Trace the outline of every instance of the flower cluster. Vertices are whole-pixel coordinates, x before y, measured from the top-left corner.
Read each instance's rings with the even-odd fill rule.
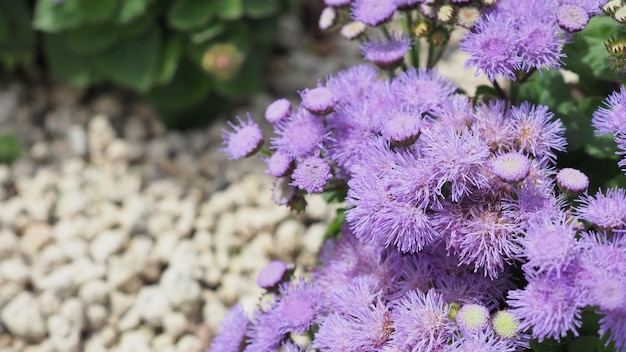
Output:
[[[342,71],[301,92],[298,106],[283,98],[269,105],[264,116],[275,131],[262,153],[269,174],[275,177],[274,196],[276,203],[301,210],[307,194],[326,192],[345,200],[345,220],[340,231],[326,241],[308,278],[293,278],[285,263],[274,262],[260,273],[259,284],[268,290],[263,304],[249,317],[238,307],[233,308],[209,351],[520,351],[548,339],[561,340],[579,335],[585,311],[600,315],[598,335],[623,352],[626,348],[626,193],[621,187],[588,194],[589,178],[579,169],[558,166],[557,159],[567,148],[564,125],[547,106],[502,99],[471,99],[432,68],[402,67],[405,55],[418,43],[414,37],[386,32],[382,37],[361,38],[364,57],[378,66],[360,65]],[[476,9],[478,18],[463,25],[470,29],[460,46],[471,55],[467,62],[494,82],[499,76],[515,81],[524,72],[560,67],[564,42],[602,10],[596,0],[488,1],[328,0],[322,23],[329,28],[343,10],[364,26],[379,27],[399,13],[420,15],[431,29],[451,21],[453,14],[469,16],[469,8]],[[613,133],[621,156],[626,152],[626,93],[622,86],[594,115],[593,125],[598,133]],[[241,120],[224,134],[224,150],[234,159],[251,155],[266,141],[255,122]],[[308,344],[295,344],[294,335],[311,334]],[[407,21],[417,34],[420,21]],[[626,158],[619,165],[626,168]]]

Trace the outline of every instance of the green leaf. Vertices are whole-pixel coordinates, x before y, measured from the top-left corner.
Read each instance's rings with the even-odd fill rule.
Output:
[[[22,1],[6,0],[0,0],[0,56],[5,63],[9,65],[6,67],[10,70],[20,65],[28,66],[32,64],[34,58],[35,48],[35,34],[31,26],[31,13],[27,3]]]
[[[499,97],[497,92],[495,88],[491,86],[487,85],[479,85],[476,89],[475,94],[475,98],[477,98],[480,96],[488,96],[492,97],[497,98]]]
[[[183,31],[194,29],[206,25],[218,12],[216,6],[222,1],[190,0],[177,0],[170,8],[168,12],[168,23],[175,29]]]
[[[206,97],[212,87],[212,80],[196,65],[184,59],[182,59],[171,82],[167,85],[156,87],[143,96],[145,99],[159,110],[170,112],[181,110],[197,103]]]
[[[110,48],[110,49],[94,57],[94,65],[96,69],[106,77],[116,83],[136,90],[140,92],[146,92],[152,87],[154,80],[159,58],[160,48],[160,31],[156,29],[149,31],[143,36],[123,41]]]
[[[563,78],[559,70],[555,69],[544,71],[540,74],[536,71],[520,88],[520,95],[521,101],[529,101],[532,103],[545,105],[549,107],[551,111],[556,111],[559,105],[564,102],[568,102],[572,100],[570,90]]]
[[[224,32],[225,28],[224,23],[216,23],[200,31],[194,33],[190,35],[190,41],[194,44],[201,44],[213,39]]]
[[[67,31],[62,34],[68,49],[78,54],[83,54],[88,55],[97,53],[107,49],[117,42],[120,33],[118,29],[109,25],[99,25],[97,26],[84,26],[80,28]]]
[[[598,136],[595,138],[590,140],[585,143],[585,150],[587,154],[594,157],[604,159],[613,159],[617,160],[617,156],[615,154],[617,147],[612,135],[607,134],[607,135]]]
[[[13,162],[15,159],[19,158],[22,152],[22,146],[20,142],[14,134],[5,133],[0,135],[0,164]]]
[[[562,51],[568,56],[563,59],[566,69],[576,72],[583,78],[592,78],[613,81],[615,80],[615,75],[611,70],[609,64],[609,56],[604,44],[610,37],[617,34],[617,29],[615,21],[612,18],[604,16],[594,16],[590,21],[584,30],[575,35],[573,42],[565,45]]]
[[[83,55],[76,54],[65,47],[65,43],[61,34],[48,34],[44,36],[44,47],[45,57],[51,72],[54,77],[60,80],[77,87],[86,87],[95,81],[88,59]]]
[[[252,58],[248,57],[243,63],[239,71],[235,77],[226,81],[221,81],[215,86],[215,90],[221,95],[230,98],[240,98],[252,95],[260,90],[263,86],[262,75],[262,61],[257,58]]]
[[[117,20],[119,23],[126,24],[143,15],[147,10],[150,0],[123,0],[120,5]]]
[[[156,80],[156,84],[162,85],[163,84],[167,84],[171,81],[175,74],[181,57],[183,42],[181,36],[175,32],[171,32],[165,41],[162,53],[160,56],[161,59]]]
[[[280,2],[277,0],[244,0],[243,3],[245,9],[245,13],[247,17],[254,18],[261,18],[270,16],[276,14],[280,11]]]
[[[224,19],[231,20],[237,19],[243,15],[243,11],[244,9],[243,5],[242,0],[222,0],[217,3],[217,10],[219,17]]]
[[[336,210],[336,215],[332,222],[329,225],[324,235],[324,240],[331,238],[338,238],[345,219],[346,214],[345,213],[347,209],[345,208],[340,208]]]
[[[118,7],[118,0],[81,0],[79,3],[79,11],[84,24],[97,24],[105,22],[112,18],[116,12]],[[124,2],[134,2],[138,0],[121,0]]]
[[[48,0],[38,0],[35,9],[33,23],[35,29],[47,32],[58,32],[66,29],[75,28],[83,23],[82,15],[79,6],[80,0],[66,0],[59,3]]]

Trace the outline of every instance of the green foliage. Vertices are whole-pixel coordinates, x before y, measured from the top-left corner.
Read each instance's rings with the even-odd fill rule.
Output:
[[[34,0],[32,8],[28,1],[0,0],[0,65],[10,71],[18,67],[30,68],[37,62],[36,55],[41,55],[52,77],[78,87],[87,87],[104,83],[112,83],[135,91],[171,116],[178,115],[188,109],[193,109],[205,99],[219,100],[218,105],[253,93],[262,86],[261,77],[263,62],[277,33],[277,16],[291,5],[289,0],[101,0],[94,1],[74,0]],[[209,59],[220,64],[206,68],[207,52],[218,45],[232,49],[215,52]],[[227,75],[219,70],[228,70]]]
[[[20,156],[22,152],[22,148],[21,144],[15,135],[6,133],[0,135],[0,164],[6,163],[10,163],[16,159]]]

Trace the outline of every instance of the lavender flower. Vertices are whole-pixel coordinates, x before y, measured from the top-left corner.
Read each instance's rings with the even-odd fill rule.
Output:
[[[530,160],[523,154],[515,152],[511,152],[498,155],[492,163],[494,174],[504,181],[507,182],[518,182],[524,179],[529,174],[531,166]]]
[[[398,146],[408,146],[414,143],[420,134],[422,125],[422,112],[409,109],[400,109],[392,112],[388,120],[384,121],[381,130],[381,135],[393,145]]]
[[[623,351],[626,347],[626,312],[622,310],[620,311],[614,311],[606,313],[599,321],[600,325],[598,333],[599,336],[605,336],[609,333],[607,343],[614,342],[617,351]]]
[[[391,91],[394,97],[398,98],[403,102],[410,105],[427,110],[433,109],[444,102],[445,98],[455,92],[457,88],[455,84],[445,78],[433,70],[409,68],[398,76],[391,84]]]
[[[626,89],[622,86],[619,91],[616,91],[610,94],[604,102],[606,107],[600,107],[593,115],[592,124],[597,134],[604,134],[608,133],[615,134],[623,134],[626,130]]]
[[[614,188],[606,191],[606,195],[598,191],[595,196],[583,195],[578,200],[579,204],[575,208],[575,214],[580,218],[588,221],[601,230],[613,230],[623,228],[626,223],[626,194],[623,188]]]
[[[357,65],[340,72],[335,76],[330,78],[327,83],[327,87],[333,91],[333,95],[337,98],[339,102],[349,104],[353,103],[356,105],[361,102],[359,98],[363,96],[370,88],[372,84],[376,81],[376,76],[378,75],[378,71],[373,67],[369,65]]]
[[[264,142],[263,132],[257,124],[253,122],[249,114],[247,116],[247,121],[243,121],[240,117],[237,117],[239,124],[235,125],[229,121],[228,124],[233,130],[232,132],[222,128],[222,135],[224,148],[219,149],[228,155],[230,160],[240,159],[245,157],[249,157],[259,151]]]
[[[267,168],[266,172],[272,176],[277,177],[283,177],[287,176],[292,169],[293,163],[293,158],[288,154],[281,150],[277,150],[271,157],[262,159],[267,163]]]
[[[330,166],[328,164],[325,160],[317,156],[311,156],[298,162],[298,164],[294,170],[292,176],[293,181],[291,184],[305,191],[310,194],[313,193],[318,193],[322,192],[329,179],[332,178]]]
[[[397,8],[393,1],[365,0],[354,0],[352,8],[352,13],[355,19],[356,20],[371,26],[377,26],[389,20],[393,15]]]
[[[290,101],[284,98],[276,100],[272,103],[266,108],[265,115],[266,120],[272,124],[275,124],[287,118],[291,113],[292,106]]]
[[[263,268],[259,273],[257,277],[257,284],[262,288],[272,288],[278,286],[283,280],[288,272],[288,267],[284,262],[280,261],[272,261]]]
[[[556,13],[557,20],[560,26],[567,31],[572,32],[582,31],[589,21],[590,17],[585,9],[577,5],[573,4],[561,4]]]
[[[459,48],[463,51],[468,53],[471,57],[466,61],[465,68],[476,67],[477,69],[476,76],[483,72],[491,81],[495,81],[498,76],[501,75],[510,80],[515,80],[514,70],[518,69],[521,64],[521,59],[517,54],[517,43],[518,39],[516,30],[512,21],[508,17],[493,15],[487,15],[475,25],[470,33],[460,43]]]
[[[519,107],[512,107],[511,112],[512,118],[511,123],[515,131],[515,137],[520,150],[533,156],[540,159],[547,159],[551,161],[556,159],[555,151],[564,152],[567,144],[564,134],[565,130],[561,121],[557,119],[554,121],[554,114],[548,111],[547,106],[540,105],[534,106],[524,101]]]
[[[521,68],[527,72],[534,68],[540,70],[543,68],[561,67],[561,59],[565,56],[561,51],[564,44],[563,36],[559,27],[554,22],[538,22],[535,17],[526,21],[520,26],[519,35],[518,49],[521,60]]]
[[[556,176],[557,183],[562,189],[567,191],[576,193],[585,191],[589,185],[589,180],[587,176],[579,170],[571,168],[565,168],[560,170]]]
[[[245,336],[249,324],[249,320],[244,313],[242,306],[236,305],[231,308],[225,316],[222,322],[222,325],[218,335],[213,339],[207,352],[240,352],[242,347],[245,343]]]
[[[334,98],[332,90],[325,87],[319,86],[312,89],[308,89],[301,93],[302,102],[302,106],[309,111],[315,114],[322,115],[329,114],[327,113],[331,112],[337,100]]]
[[[385,38],[370,38],[361,45],[361,50],[365,59],[372,62],[382,69],[393,69],[399,66],[403,62],[404,57],[411,47],[411,40],[405,35],[392,33],[391,35]]]
[[[399,301],[392,312],[393,327],[394,331],[391,335],[391,344],[399,350],[408,350],[418,352],[424,352],[442,349],[445,347],[455,331],[453,323],[448,316],[450,310],[450,306],[444,302],[441,295],[434,289],[431,289],[425,293],[418,291],[410,291]]]
[[[577,337],[577,330],[581,325],[581,313],[577,302],[578,293],[571,279],[565,276],[558,278],[554,276],[531,279],[525,289],[509,291],[507,304],[512,308],[508,311],[520,320],[520,330],[532,330],[532,337],[541,342],[546,338],[553,338],[559,340],[571,332]]]
[[[275,125],[276,132],[279,136],[271,140],[272,147],[278,150],[282,150],[294,158],[305,157],[313,154],[322,148],[327,133],[321,120],[307,111],[300,109],[297,113],[287,120],[281,121]]]
[[[288,282],[281,285],[279,289],[280,293],[278,301],[268,314],[272,315],[276,321],[276,323],[280,330],[302,333],[306,332],[319,314],[322,295],[321,291],[312,283],[306,282],[300,279],[294,282]]]
[[[353,1],[351,0],[324,0],[324,3],[329,6],[338,7],[340,7],[348,5]]]

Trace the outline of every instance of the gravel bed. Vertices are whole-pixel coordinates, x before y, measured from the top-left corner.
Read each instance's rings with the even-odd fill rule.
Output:
[[[0,351],[22,351],[201,351],[207,347],[228,307],[240,301],[248,311],[255,306],[262,292],[255,283],[257,272],[272,259],[298,263],[300,269],[313,264],[328,222],[334,217],[335,209],[325,204],[320,197],[310,197],[306,212],[297,215],[271,202],[271,179],[263,174],[264,164],[255,158],[230,163],[219,149],[224,122],[189,132],[165,131],[149,108],[111,92],[87,98],[84,91],[61,86],[42,88],[16,85],[0,93],[0,130],[15,132],[26,146],[24,156],[10,166],[0,165]],[[341,40],[332,43],[332,56],[320,57],[302,46],[302,31],[296,18],[284,18],[281,42],[288,49],[288,55],[273,60],[269,92],[257,95],[237,113],[244,117],[247,110],[259,120],[266,106],[275,98],[286,97],[297,103],[296,91],[316,85],[317,79],[360,62],[358,46]]]

